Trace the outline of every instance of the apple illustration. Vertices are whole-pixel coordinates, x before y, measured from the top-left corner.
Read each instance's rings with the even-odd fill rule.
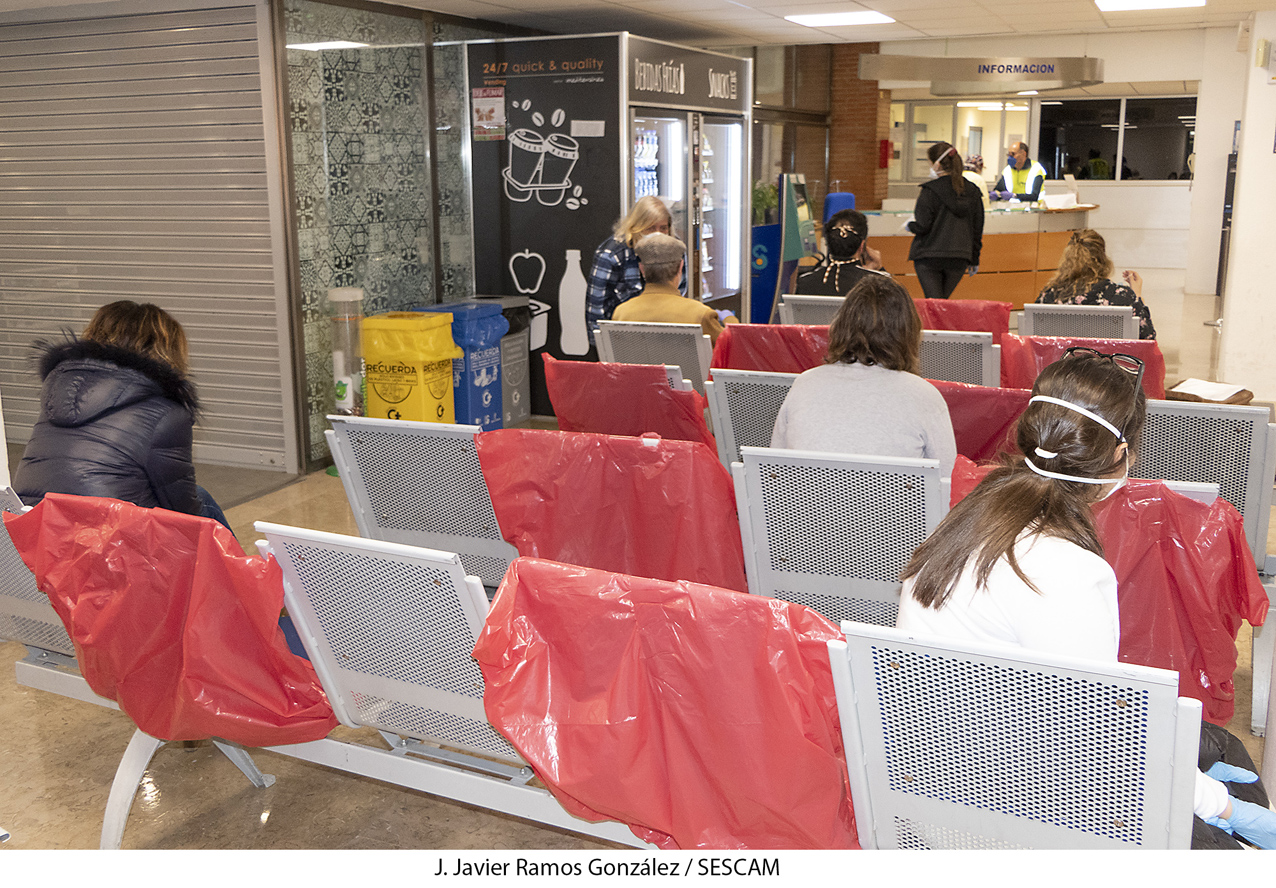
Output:
[[[546,266],[544,258],[539,254],[527,250],[511,255],[508,264],[509,270],[519,294],[533,294],[538,292],[542,282]]]

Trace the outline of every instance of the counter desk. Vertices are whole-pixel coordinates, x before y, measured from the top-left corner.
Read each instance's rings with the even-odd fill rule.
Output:
[[[978,275],[963,278],[951,298],[1008,301],[1017,311],[1026,302],[1033,302],[1057,269],[1061,255],[1073,231],[1088,227],[1088,210],[1097,209],[1097,205],[1079,205],[1065,210],[1014,206],[1008,209],[994,204],[994,209],[986,211],[981,258]],[[909,210],[864,211],[869,227],[868,244],[881,253],[883,266],[916,297],[924,296],[908,255],[913,235],[902,228],[913,213]]]

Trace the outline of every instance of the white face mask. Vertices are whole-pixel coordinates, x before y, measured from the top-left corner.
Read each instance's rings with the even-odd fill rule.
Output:
[[[1113,482],[1106,492],[1096,502],[1103,501],[1110,497],[1127,484],[1129,476],[1129,458],[1127,449],[1125,457],[1125,468],[1121,477],[1113,480]]]
[[[930,179],[937,179],[941,176],[934,166],[931,166],[928,171],[928,175]]]

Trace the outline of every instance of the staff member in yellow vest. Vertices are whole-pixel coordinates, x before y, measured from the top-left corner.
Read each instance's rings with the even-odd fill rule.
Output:
[[[1045,168],[1036,161],[1029,158],[1027,144],[1020,141],[1012,144],[1007,153],[1007,163],[990,194],[991,199],[995,201],[1016,199],[1022,202],[1034,202],[1039,199],[1046,176]]]
[[[714,344],[723,329],[723,323],[739,323],[731,312],[719,312],[694,299],[683,296],[676,287],[682,275],[686,246],[678,239],[662,233],[653,233],[645,236],[635,244],[634,249],[640,261],[639,266],[646,284],[640,293],[617,306],[610,319],[617,321],[699,324]]]

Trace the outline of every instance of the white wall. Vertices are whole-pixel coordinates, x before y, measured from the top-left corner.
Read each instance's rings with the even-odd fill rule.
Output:
[[[1185,290],[1189,293],[1212,294],[1216,288],[1227,157],[1231,150],[1235,121],[1242,119],[1245,76],[1247,71],[1247,54],[1237,50],[1237,33],[1231,30],[1215,29],[1206,32],[1205,49],[1206,68],[1198,91],[1196,130],[1196,156],[1192,192],[1190,235],[1187,246]]]
[[[1276,299],[1272,299],[1276,272],[1276,209],[1276,152],[1272,149],[1276,138],[1276,86],[1268,83],[1269,72],[1253,66],[1258,39],[1276,42],[1276,12],[1256,12],[1247,66],[1230,259],[1224,293],[1223,330],[1220,369],[1221,379],[1248,387],[1261,400],[1276,400],[1276,363],[1271,357],[1276,335]]]

